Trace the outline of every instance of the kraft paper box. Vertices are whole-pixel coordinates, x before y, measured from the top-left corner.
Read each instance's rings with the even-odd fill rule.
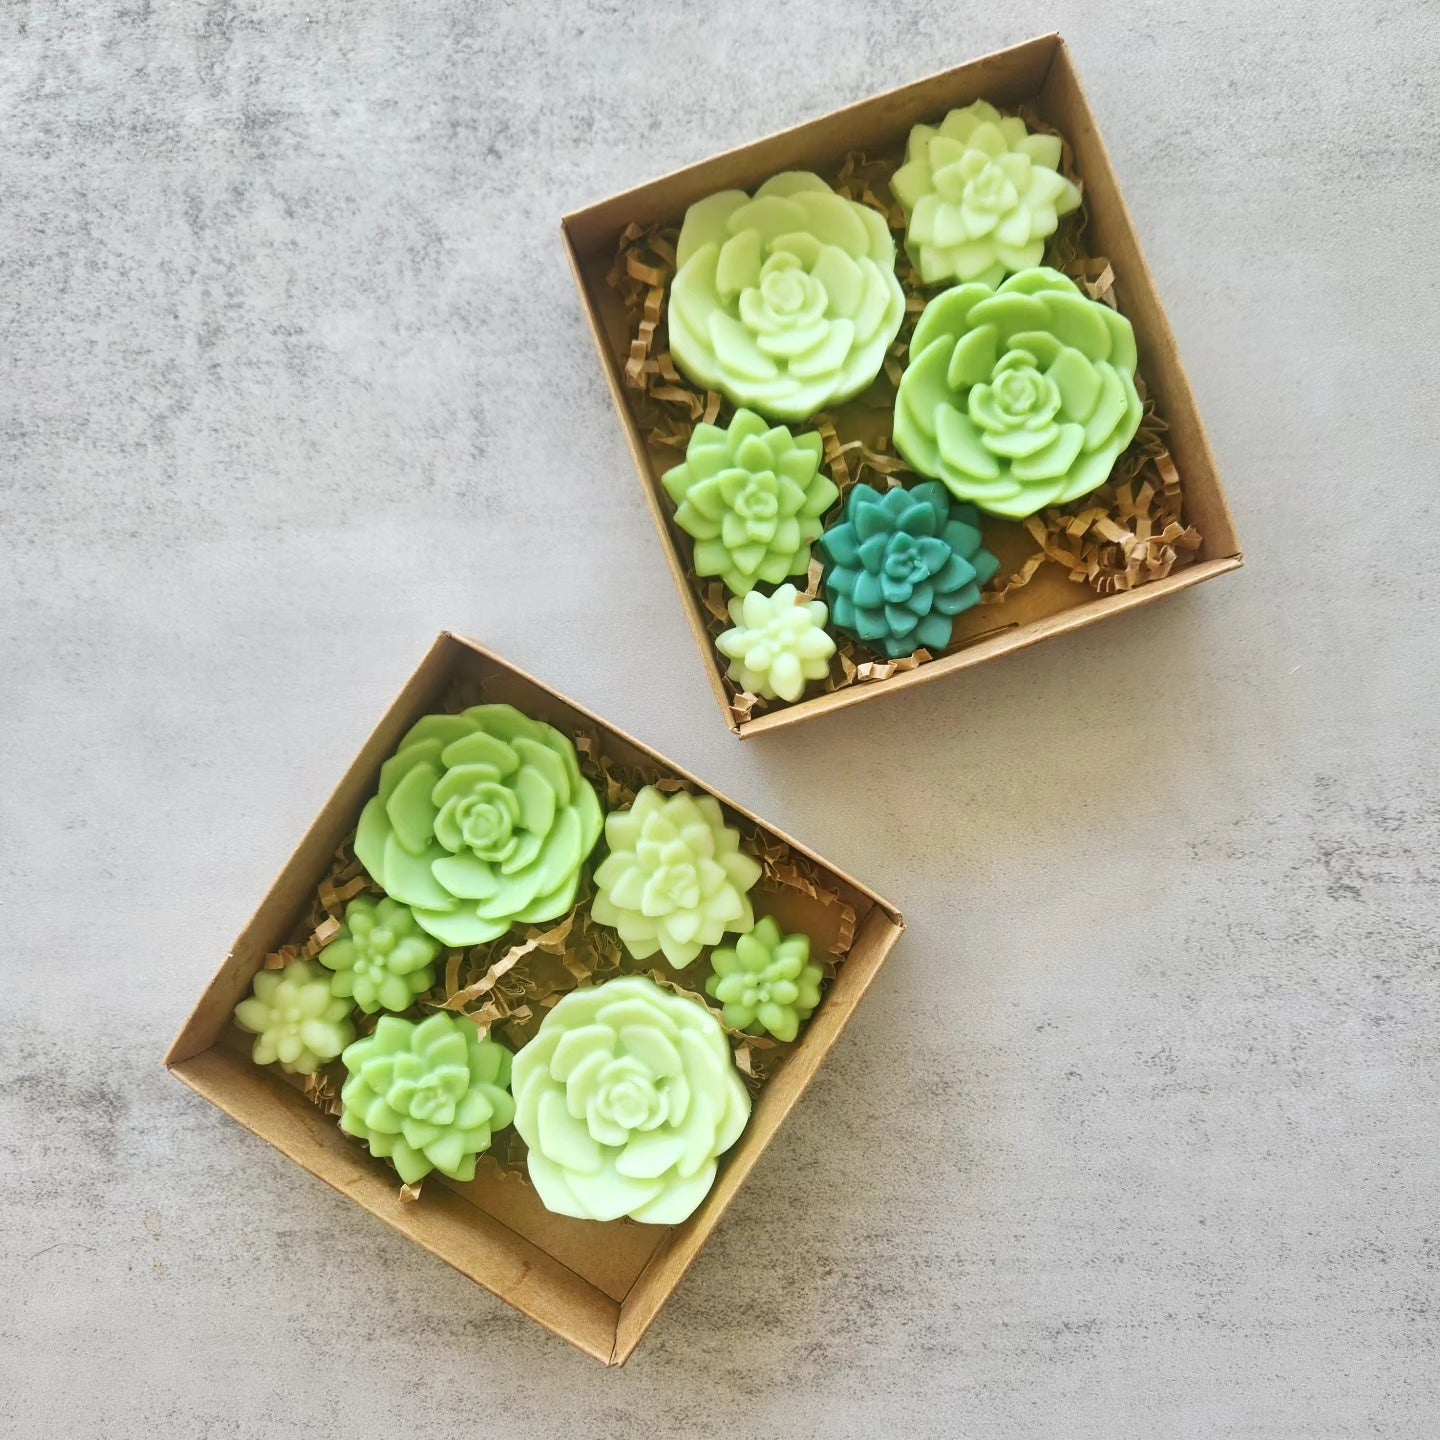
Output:
[[[1058,35],[1048,35],[998,52],[722,154],[571,214],[562,221],[563,236],[599,353],[685,609],[727,724],[743,738],[939,678],[1173,594],[1242,565],[1240,547],[1209,444],[1130,215],[1066,46]],[[1183,483],[1184,520],[1198,529],[1203,541],[1190,564],[1131,589],[1102,596],[1047,562],[1028,585],[1011,593],[1001,605],[981,605],[959,616],[951,648],[926,663],[878,681],[852,684],[769,708],[748,718],[732,712],[714,639],[715,625],[686,570],[690,539],[677,529],[659,477],[684,457],[673,448],[651,444],[637,419],[624,373],[632,331],[622,300],[607,278],[628,225],[678,224],[690,203],[730,187],[752,191],[772,174],[798,169],[833,175],[850,152],[898,157],[913,124],[938,122],[949,110],[981,99],[1012,109],[1025,105],[1069,142],[1090,215],[1085,248],[1111,262],[1117,307],[1134,325],[1142,373],[1160,419],[1168,424],[1168,449]],[[1036,548],[1013,548],[1026,537],[1012,526],[1005,545],[992,543],[993,526],[986,520],[987,543],[1000,554],[1004,575]],[[888,430],[888,412],[875,423]]]
[[[672,763],[475,643],[447,633],[441,635],[376,729],[237,940],[165,1059],[173,1075],[318,1177],[542,1325],[608,1365],[623,1364],[678,1283],[827,1054],[904,930],[894,906]],[[853,916],[853,940],[795,1047],[762,1084],[743,1136],[723,1158],[716,1184],[698,1210],[680,1226],[585,1222],[549,1213],[524,1179],[482,1162],[474,1182],[451,1182],[436,1172],[426,1178],[418,1200],[404,1201],[396,1172],[340,1131],[337,1121],[306,1098],[297,1079],[251,1061],[250,1039],[232,1024],[232,1013],[267,956],[291,938],[378,781],[380,767],[418,717],[444,708],[444,698],[458,682],[490,702],[507,702],[568,732],[590,729],[608,757],[717,796],[731,818],[789,846]],[[836,906],[788,888],[766,907],[786,926],[815,936],[818,956],[837,935]]]

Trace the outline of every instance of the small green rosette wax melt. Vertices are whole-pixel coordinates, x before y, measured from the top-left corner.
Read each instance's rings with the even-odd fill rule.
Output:
[[[474,1023],[465,1017],[439,1013],[417,1023],[392,1015],[383,1016],[372,1035],[349,1044],[342,1057],[349,1073],[341,1093],[340,1129],[365,1142],[373,1155],[390,1158],[406,1184],[414,1184],[434,1169],[456,1180],[473,1180],[477,1155],[489,1149],[494,1132],[511,1123],[515,1110],[509,1090],[512,1056],[502,1045],[480,1035]]]
[[[366,1015],[382,1010],[403,1011],[437,982],[434,962],[442,946],[422,930],[409,908],[387,897],[377,901],[361,896],[349,902],[339,936],[319,953],[319,962],[334,973],[331,982],[332,994],[351,998]]]
[[[808,682],[825,678],[837,646],[825,629],[829,611],[822,601],[801,600],[795,585],[786,583],[767,596],[758,591],[731,600],[728,607],[733,626],[716,637],[716,648],[731,661],[726,674],[742,689],[766,699],[798,700]]]
[[[574,744],[564,733],[505,704],[477,705],[457,714],[424,716],[404,737],[396,754],[382,766],[379,791],[362,810],[355,842],[356,856],[389,897],[410,907],[419,926],[445,946],[469,946],[497,938],[516,924],[555,919],[573,906],[582,868],[602,832],[603,815],[597,795],[580,772]]]
[[[804,934],[783,935],[775,919],[766,916],[748,934],[740,936],[733,947],[716,947],[711,956],[712,973],[706,983],[706,993],[723,1005],[725,1023],[733,1029],[770,1034],[786,1043],[796,1039],[800,1026],[819,1005],[823,968],[810,959],[811,941]]]
[[[1143,409],[1135,385],[1137,353],[1131,322],[1109,307],[1087,297],[1064,275],[1043,266],[1015,274],[993,291],[981,283],[956,286],[931,300],[918,321],[895,402],[894,444],[918,473],[943,481],[953,495],[1007,519],[1023,519],[1041,509],[1079,499],[1104,483],[1139,427]]]
[[[336,1058],[355,1037],[349,1000],[332,995],[330,977],[310,960],[297,960],[282,969],[263,969],[255,975],[251,995],[237,1006],[233,1015],[240,1028],[257,1036],[251,1054],[257,1064],[279,1063],[286,1072],[311,1075],[323,1064]]]
[[[666,991],[642,976],[625,976],[569,993],[548,1013],[535,1038],[515,1056],[513,1078],[517,1129],[529,1148],[528,1172],[544,1205],[554,1213],[606,1222],[625,1216],[646,1223],[679,1224],[694,1211],[714,1184],[718,1156],[735,1144],[749,1117],[750,1101],[721,1024],[701,1003]]]

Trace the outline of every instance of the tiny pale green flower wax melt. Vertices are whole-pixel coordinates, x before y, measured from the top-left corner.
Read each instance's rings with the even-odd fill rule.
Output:
[[[837,644],[825,629],[829,611],[822,601],[802,600],[794,584],[784,584],[767,597],[757,590],[728,602],[732,626],[716,638],[717,649],[732,661],[726,675],[744,690],[766,699],[799,700],[808,682],[825,678]]]
[[[278,1062],[288,1073],[313,1074],[321,1065],[336,1058],[355,1037],[350,1001],[332,995],[330,977],[310,960],[298,960],[282,969],[260,970],[254,978],[251,996],[238,1004],[233,1014],[240,1028],[257,1036],[251,1052],[257,1065]]]
[[[738,938],[734,947],[716,947],[711,956],[713,972],[706,984],[706,993],[723,1004],[725,1023],[734,1029],[756,1033],[767,1032],[786,1043],[796,1039],[800,1026],[818,1007],[823,969],[810,959],[810,939],[803,934],[783,935],[775,919],[766,916],[751,932]]]

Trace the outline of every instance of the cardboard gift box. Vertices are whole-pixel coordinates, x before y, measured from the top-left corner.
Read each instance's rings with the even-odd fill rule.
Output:
[[[832,1046],[904,930],[901,915],[879,896],[674,764],[475,643],[447,633],[441,635],[365,745],[232,948],[166,1057],[167,1068],[182,1081],[309,1171],[481,1285],[608,1366],[623,1364],[676,1286]],[[740,1141],[723,1156],[715,1186],[695,1213],[680,1226],[587,1222],[549,1213],[526,1181],[482,1160],[473,1182],[453,1182],[434,1171],[417,1201],[402,1199],[400,1178],[306,1097],[299,1079],[251,1061],[251,1038],[233,1025],[232,1014],[267,957],[291,939],[378,782],[379,769],[417,718],[443,708],[443,699],[457,683],[571,733],[582,728],[598,733],[605,756],[716,796],[733,822],[788,845],[792,856],[804,857],[829,895],[817,899],[798,887],[768,894],[759,910],[776,915],[784,928],[811,934],[821,955],[853,916],[853,940],[793,1049],[763,1083]]]
[[[1242,565],[1240,547],[1210,447],[1138,237],[1066,45],[1056,34],[1012,47],[722,154],[573,213],[562,221],[563,236],[597,346],[682,600],[726,722],[743,738],[938,678],[1155,601]],[[1203,540],[1192,562],[1160,579],[1102,596],[1047,563],[1025,588],[1015,591],[999,606],[979,606],[958,617],[952,646],[928,662],[875,683],[855,683],[743,718],[732,712],[707,614],[686,571],[689,538],[677,529],[659,477],[683,458],[675,449],[649,444],[636,415],[624,373],[632,336],[624,304],[607,278],[626,227],[680,222],[689,204],[727,188],[752,191],[769,176],[792,169],[836,172],[849,152],[898,157],[913,124],[938,122],[948,111],[979,99],[1010,109],[1026,104],[1069,142],[1088,208],[1087,250],[1110,261],[1117,307],[1134,325],[1142,373],[1161,419],[1168,424],[1168,449],[1183,483],[1185,519],[1199,530]],[[992,543],[993,524],[986,519],[986,536],[1007,570],[1034,549],[1014,549],[1023,536],[1012,529],[1001,544]],[[888,411],[877,423],[888,430]]]

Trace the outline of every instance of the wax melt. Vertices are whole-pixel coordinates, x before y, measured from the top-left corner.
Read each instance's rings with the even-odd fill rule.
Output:
[[[546,1016],[535,1039],[515,1056],[513,1081],[517,1129],[529,1148],[528,1172],[543,1203],[554,1213],[606,1222],[624,1216],[647,1223],[678,1224],[693,1212],[714,1184],[717,1157],[737,1141],[750,1115],[750,1102],[720,1023],[699,1002],[668,992],[646,977],[624,976],[567,994]]]
[[[1137,355],[1131,323],[1112,309],[1085,296],[1071,280],[1050,268],[1033,268],[1014,275],[994,291],[981,284],[964,284],[941,293],[928,304],[916,326],[895,404],[894,442],[916,471],[943,481],[955,496],[1005,518],[1022,519],[1047,506],[1069,503],[1102,485],[1138,429],[1143,410],[1134,383]]]
[[[572,908],[583,865],[601,833],[603,814],[596,794],[580,773],[574,745],[566,735],[506,704],[476,705],[459,714],[424,716],[404,737],[396,754],[382,766],[379,792],[362,810],[355,842],[356,856],[389,897],[410,906],[419,925],[446,946],[468,946],[496,938],[517,923],[553,919]]]
[[[382,1016],[373,1035],[351,1043],[342,1054],[349,1075],[342,1089],[340,1127],[366,1143],[373,1155],[390,1158],[405,1183],[415,1184],[433,1169],[460,1181],[474,1178],[476,1156],[490,1148],[494,1132],[511,1123],[515,1109],[509,1090],[512,1056],[502,1045],[480,1035],[474,1023],[465,1017],[438,1012],[418,1024],[394,1015]]]
[[[892,658],[906,657],[921,647],[940,650],[951,641],[954,616],[979,603],[981,586],[998,571],[998,560],[983,548],[975,507],[953,504],[943,485],[932,480],[909,489],[892,489],[883,496],[867,484],[856,485],[847,498],[846,521],[824,533],[820,545],[828,560],[823,581],[835,625]]]
[[[803,934],[783,935],[775,919],[767,916],[731,947],[717,947],[710,958],[713,971],[706,984],[706,993],[723,1004],[725,1023],[733,1029],[766,1032],[787,1043],[796,1039],[800,1024],[812,1014],[820,1002],[821,966],[810,960],[810,939]]]
[[[717,649],[732,661],[726,674],[744,690],[767,699],[798,700],[807,682],[825,678],[837,645],[825,629],[829,611],[822,601],[802,601],[794,584],[784,584],[767,597],[756,590],[728,602],[733,627],[716,638]]]
[[[592,919],[615,928],[632,958],[645,959],[660,951],[677,969],[689,964],[705,946],[718,943],[726,931],[748,931],[755,923],[748,893],[762,874],[759,863],[740,850],[740,833],[725,823],[719,804],[712,796],[697,796],[682,791],[668,796],[653,786],[645,786],[628,810],[610,813],[604,829],[610,853],[595,871],[596,895],[592,905]]]
[[[806,572],[811,558],[810,544],[821,534],[823,514],[839,496],[837,486],[819,468],[823,450],[821,438],[814,431],[795,436],[784,426],[771,427],[756,412],[740,409],[727,428],[702,423],[696,426],[688,445],[685,462],[662,475],[662,482],[677,507],[675,522],[696,540],[693,566],[699,576],[717,575],[737,596],[750,592],[758,581],[774,583]]]
[[[297,960],[282,969],[260,970],[254,978],[251,996],[240,1002],[233,1013],[238,1026],[257,1036],[251,1053],[257,1065],[278,1062],[287,1073],[312,1074],[323,1064],[337,1057],[355,1037],[350,1002],[331,994],[330,977],[309,960]]]
[[[909,133],[905,164],[892,176],[891,187],[907,217],[906,249],[925,284],[977,280],[994,286],[1007,274],[1041,264],[1045,239],[1057,229],[1058,217],[1079,207],[1081,196],[1076,186],[1058,173],[1063,143],[1056,135],[1029,133],[1022,119],[1003,116],[984,100],[950,112],[938,127],[918,124]]]
[[[815,174],[788,171],[765,182],[752,198],[739,190],[722,191],[688,207],[681,230],[667,316],[671,348],[676,362],[695,385],[718,390],[737,406],[747,406],[778,420],[801,421],[829,405],[853,398],[876,378],[903,318],[906,300],[895,272],[895,246],[882,213],[839,196]]]
[[[409,908],[387,897],[376,901],[361,896],[348,904],[339,936],[318,955],[322,965],[335,972],[331,980],[332,994],[354,998],[356,1005],[368,1015],[383,1009],[400,1012],[410,1007],[416,997],[436,984],[434,961],[442,946],[420,928]]]

